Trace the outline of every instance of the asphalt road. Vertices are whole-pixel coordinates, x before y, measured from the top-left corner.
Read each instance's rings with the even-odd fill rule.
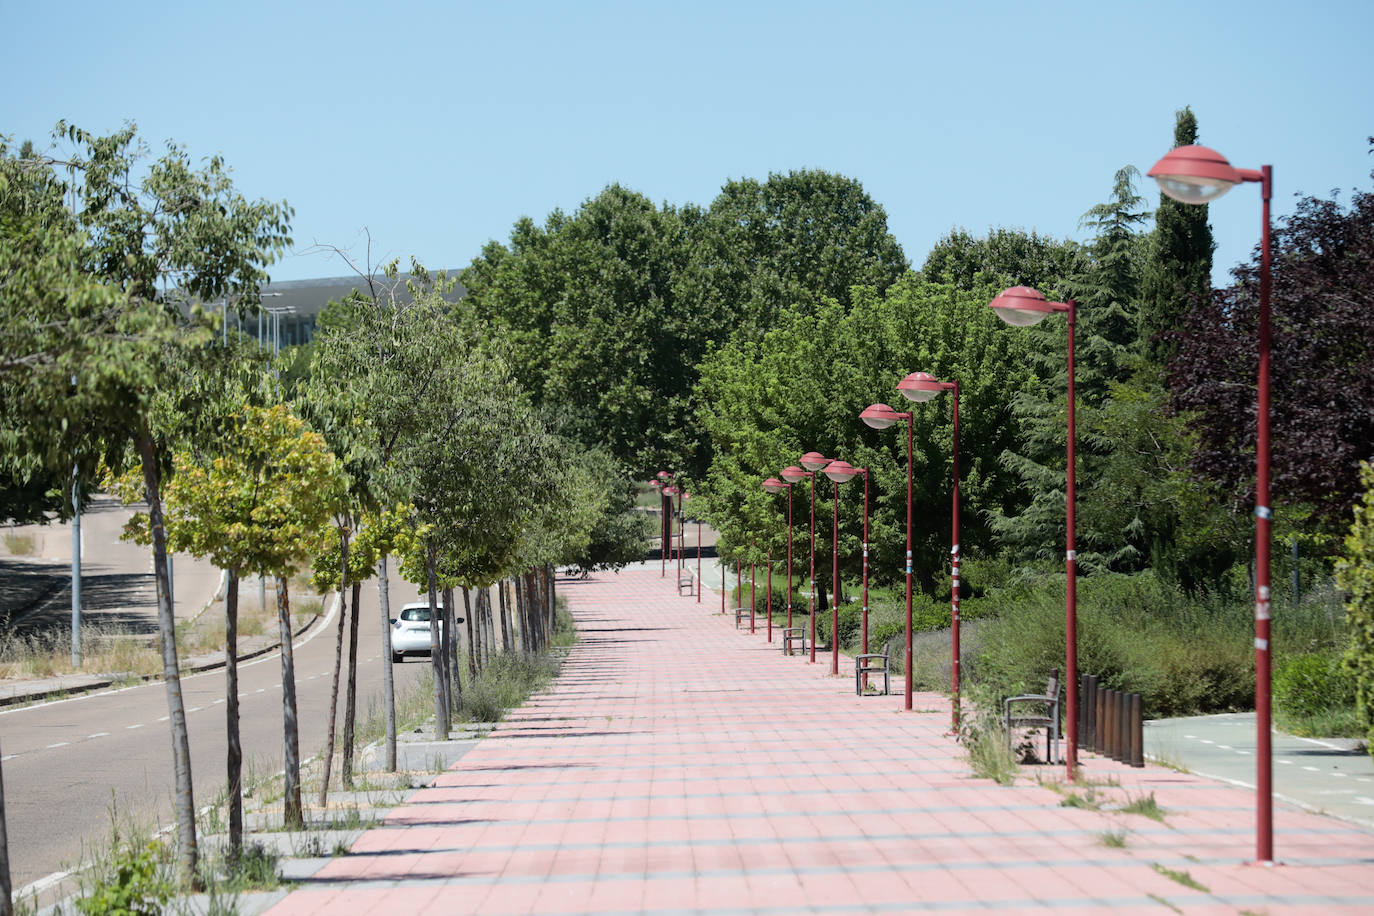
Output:
[[[172,824],[173,771],[165,684],[155,682],[115,691],[0,711],[0,732],[12,885],[21,889],[77,862],[85,848],[110,837],[112,811],[139,824]],[[103,500],[83,521],[83,601],[88,622],[118,623],[136,630],[157,630],[148,549],[118,541],[117,534],[129,512]],[[272,774],[281,771],[284,744],[279,651],[240,665],[241,737],[246,773]],[[198,808],[213,802],[225,783],[225,681],[222,669],[181,679],[190,735],[195,802]],[[325,739],[338,614],[331,611],[297,641],[295,654],[301,754],[305,759],[322,751]],[[70,593],[66,582],[43,582],[44,574],[63,578],[70,558],[71,530],[55,526],[39,532],[37,557],[7,560],[12,575],[30,576],[39,568],[37,609],[25,614],[21,626],[70,625]],[[380,650],[381,615],[375,580],[363,588],[358,687],[360,720],[381,699],[383,662]],[[208,605],[220,581],[217,569],[187,557],[176,558],[176,616],[193,617]],[[398,689],[432,673],[428,660],[411,659],[395,667]],[[392,574],[390,592],[393,611],[416,597],[415,589]],[[251,582],[244,585],[244,600],[256,600]]]
[[[173,773],[165,685],[157,683],[0,712],[12,881],[18,889],[77,862],[84,845],[110,837],[112,810],[139,823],[172,824]],[[240,666],[241,737],[246,775],[279,773],[284,763],[280,653],[274,652]],[[213,671],[182,678],[190,738],[196,807],[213,802],[225,782],[224,672]],[[337,613],[317,624],[295,649],[301,757],[319,754],[325,742]],[[381,697],[383,663],[380,651],[380,613],[375,587],[365,588],[361,619],[358,687],[360,720]],[[432,673],[427,660],[410,660],[394,667],[398,690]]]
[[[1276,799],[1374,827],[1374,762],[1359,741],[1347,739],[1307,739],[1272,731],[1271,738],[1273,791]],[[1256,757],[1257,737],[1254,712],[1147,721],[1144,727],[1145,752],[1160,762],[1184,768],[1188,771],[1250,788],[1256,787]]]

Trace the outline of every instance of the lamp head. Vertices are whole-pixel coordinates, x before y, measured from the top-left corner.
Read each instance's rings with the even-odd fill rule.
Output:
[[[829,459],[817,452],[813,451],[804,454],[799,461],[802,467],[814,472],[820,470],[830,463]]]
[[[1024,286],[1016,286],[1003,290],[989,305],[1002,321],[1014,326],[1025,327],[1037,324],[1052,312],[1066,310],[1067,307],[1061,304],[1047,301],[1043,294],[1032,288]]]
[[[1164,194],[1185,204],[1206,204],[1217,199],[1243,180],[1243,176],[1217,151],[1199,145],[1187,145],[1173,149],[1158,161],[1146,174],[1155,178]]]
[[[790,483],[795,484],[800,482],[812,476],[810,473],[797,466],[790,466],[783,469],[780,473],[783,479]]]
[[[833,481],[837,483],[843,483],[848,481],[859,474],[860,470],[854,467],[846,461],[840,460],[834,460],[824,470],[824,474]]]
[[[898,412],[888,405],[881,403],[875,403],[865,408],[859,415],[861,420],[871,428],[880,429],[885,429],[890,427],[899,419]]]
[[[913,372],[904,378],[897,386],[900,393],[909,400],[917,402],[924,402],[932,399],[943,390],[944,385],[928,372]]]
[[[769,477],[763,481],[763,485],[764,489],[771,493],[775,494],[784,492],[788,489],[789,485],[781,481],[774,477]]]

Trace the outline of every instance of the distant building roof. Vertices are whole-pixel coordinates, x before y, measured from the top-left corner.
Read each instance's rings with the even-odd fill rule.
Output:
[[[342,299],[355,290],[367,291],[367,282],[359,275],[341,277],[271,282],[261,288],[263,310],[284,309],[302,316],[313,316],[318,314],[328,302]],[[467,293],[461,285],[455,285],[452,291],[444,295],[445,300],[456,302]],[[397,294],[401,301],[408,301],[409,297],[405,291],[405,282],[411,275],[402,273],[395,282],[401,284]],[[376,279],[381,284],[390,285],[392,281],[380,276]],[[453,276],[457,271],[451,271],[448,275]]]

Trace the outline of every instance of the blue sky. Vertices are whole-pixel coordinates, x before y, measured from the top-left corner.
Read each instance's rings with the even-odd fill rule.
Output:
[[[465,2],[321,3],[28,3],[0,0],[8,38],[1,64],[0,133],[45,142],[59,117],[100,133],[133,119],[154,149],[173,138],[197,158],[221,152],[244,194],[291,203],[297,251],[272,267],[274,280],[347,274],[337,256],[309,252],[313,242],[347,249],[358,263],[389,258],[416,256],[429,267],[464,267],[490,239],[505,241],[516,218],[572,209],[615,181],[660,202],[709,204],[725,181],[800,168],[822,168],[856,178],[882,206],[913,267],[953,227],[981,233],[1000,225],[1078,239],[1081,213],[1108,196],[1115,170],[1130,163],[1143,172],[1170,147],[1175,109],[1190,104],[1200,120],[1201,140],[1244,168],[1275,167],[1275,215],[1291,212],[1293,195],[1371,189],[1368,137],[1374,133],[1374,4],[1368,0],[1084,2],[606,3]],[[1261,214],[1253,184],[1212,205],[1219,280],[1257,244]]]

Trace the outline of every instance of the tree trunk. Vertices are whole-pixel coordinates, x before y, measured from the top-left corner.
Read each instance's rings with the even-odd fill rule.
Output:
[[[473,682],[477,675],[477,665],[475,651],[473,608],[469,587],[463,585],[463,590],[465,613],[465,622],[468,645],[469,684]]]
[[[0,916],[12,916],[12,888],[9,862],[7,832],[4,799],[3,775],[0,771]],[[4,755],[0,755],[1,761]]]
[[[445,627],[451,635],[446,641],[445,650],[445,668],[448,677],[451,715],[456,718],[462,710],[462,684],[459,675],[458,636],[454,588],[446,587],[442,593]]]
[[[198,854],[189,737],[180,680],[167,553],[166,535],[160,496],[160,475],[158,461],[153,442],[145,427],[137,439],[137,446],[142,464],[153,550],[154,572],[157,588],[158,619],[165,690],[169,711],[175,784],[174,806],[177,825],[178,847],[177,878],[183,887],[197,887]]]
[[[479,669],[485,670],[491,659],[491,644],[489,623],[490,615],[489,596],[484,589],[478,589],[476,601],[479,647]]]
[[[500,617],[502,648],[503,652],[508,653],[512,651],[512,642],[508,614],[508,606],[504,579],[498,581],[496,585],[498,596],[498,613]]]
[[[301,797],[299,740],[298,721],[288,586],[286,578],[280,574],[277,578],[278,614],[280,645],[285,761],[284,784],[284,822],[287,829],[301,829],[303,825],[303,813]]]
[[[322,809],[326,808],[335,742],[335,727],[338,703],[339,688],[343,657],[343,646],[347,606],[346,602],[348,582],[347,569],[349,550],[349,532],[344,528],[340,531],[341,551],[341,582],[339,591],[340,613],[336,634],[336,645],[331,687],[330,704],[328,720],[322,779],[317,805]]]
[[[389,772],[395,772],[397,768],[397,743],[391,633],[391,625],[389,615],[389,595],[387,565],[387,557],[384,553],[380,558],[378,570],[378,584],[382,626],[384,711],[386,738],[386,748],[385,769]]]
[[[345,789],[353,789],[353,754],[355,738],[355,728],[357,689],[357,660],[359,625],[359,606],[362,586],[361,582],[353,582],[352,587],[352,600],[349,606],[349,629],[348,674],[345,705],[341,773],[342,782]]]
[[[239,576],[237,569],[229,569],[227,575],[225,614],[225,665],[226,683],[227,787],[229,807],[229,858],[231,863],[237,863],[242,849],[243,823],[242,788],[242,752],[240,730],[240,712],[238,692],[237,648]]]
[[[435,726],[436,740],[448,740],[449,723],[447,689],[447,681],[444,671],[445,654],[443,650],[437,593],[436,574],[437,548],[431,545],[426,547],[426,558],[427,590],[430,613],[432,678],[434,690]]]

